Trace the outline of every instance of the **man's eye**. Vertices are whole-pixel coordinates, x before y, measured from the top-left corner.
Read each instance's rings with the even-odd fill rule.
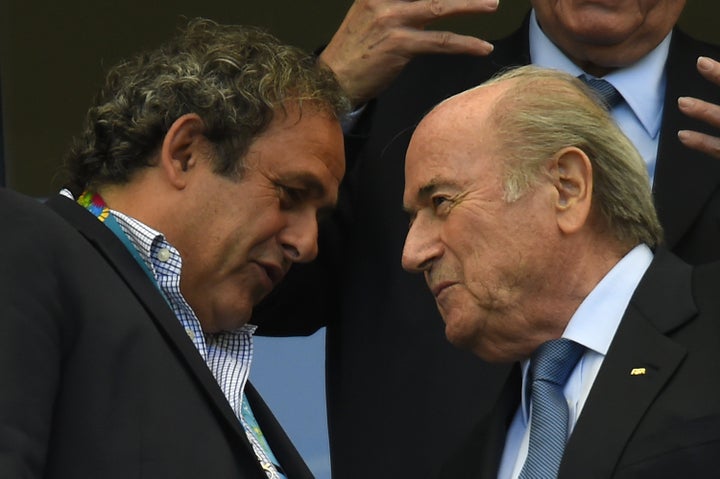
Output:
[[[450,200],[448,197],[444,196],[435,196],[431,198],[433,208],[436,210],[446,207],[450,204]]]
[[[291,207],[303,201],[304,195],[304,191],[300,189],[279,185],[281,204],[286,207]]]

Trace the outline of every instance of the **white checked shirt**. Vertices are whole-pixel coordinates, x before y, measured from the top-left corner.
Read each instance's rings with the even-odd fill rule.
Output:
[[[180,282],[182,261],[178,251],[166,241],[164,235],[135,219],[111,209],[110,212],[146,264],[176,316],[211,371],[236,415],[241,423],[260,463],[270,479],[283,478],[261,446],[242,415],[243,391],[248,378],[253,352],[253,336],[256,326],[248,324],[234,331],[211,334],[203,333],[200,322],[180,291]]]

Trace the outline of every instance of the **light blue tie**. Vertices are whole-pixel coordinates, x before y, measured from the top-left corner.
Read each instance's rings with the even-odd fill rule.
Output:
[[[531,385],[531,417],[528,455],[519,476],[520,479],[549,479],[557,476],[565,445],[568,437],[568,405],[563,393],[564,384],[583,353],[585,347],[565,338],[548,341],[541,345],[532,356],[530,365]]]
[[[597,78],[590,78],[585,75],[582,75],[578,78],[588,85],[591,89],[595,91],[605,104],[608,110],[612,109],[615,106],[623,99],[622,95],[618,92],[614,86],[606,80]]]

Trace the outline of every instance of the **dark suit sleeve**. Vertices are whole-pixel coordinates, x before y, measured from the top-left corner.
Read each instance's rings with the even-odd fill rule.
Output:
[[[0,392],[0,478],[25,478],[42,477],[53,420],[53,404],[58,391],[62,358],[62,339],[64,326],[60,324],[65,318],[63,291],[63,275],[57,271],[57,265],[70,259],[51,235],[43,218],[33,214],[45,208],[30,199],[22,198],[0,190],[0,221],[5,228],[0,244]]]

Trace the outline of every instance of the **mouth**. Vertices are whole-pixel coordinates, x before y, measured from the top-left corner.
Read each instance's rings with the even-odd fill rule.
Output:
[[[285,274],[285,270],[281,267],[273,263],[257,261],[256,262],[264,272],[269,279],[272,287],[276,286],[283,278]]]
[[[458,283],[454,281],[444,281],[431,286],[431,289],[433,296],[437,298],[441,293],[450,287]]]

